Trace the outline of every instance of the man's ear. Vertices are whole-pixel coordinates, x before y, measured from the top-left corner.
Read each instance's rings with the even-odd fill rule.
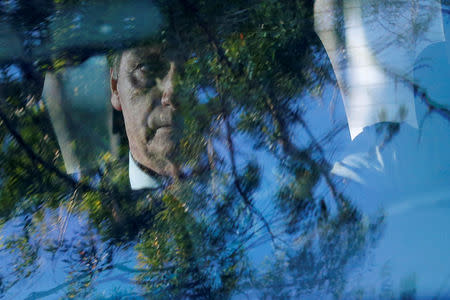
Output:
[[[110,68],[110,78],[111,98],[111,103],[115,110],[121,111],[122,110],[119,96],[118,89],[117,90],[118,79],[114,78],[113,74],[113,70],[114,69]]]

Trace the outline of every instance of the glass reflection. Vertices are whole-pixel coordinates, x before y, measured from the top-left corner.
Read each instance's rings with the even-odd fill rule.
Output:
[[[448,103],[446,80],[448,62],[444,32],[433,31],[446,23],[445,3],[430,2],[427,10],[416,10],[416,0],[396,3],[365,1],[230,2],[225,5],[216,1],[200,3],[183,0],[160,3],[76,0],[40,3],[20,1],[1,4],[1,17],[8,25],[1,40],[19,40],[20,51],[1,51],[0,160],[0,218],[2,226],[2,267],[0,291],[5,298],[208,298],[322,298],[425,297],[446,294],[444,279],[448,264],[442,256],[448,240],[445,236],[449,172]],[[418,29],[411,19],[421,21],[412,53],[404,50],[412,45],[381,25],[374,26],[370,18],[396,19],[403,10],[407,16],[394,29]]]

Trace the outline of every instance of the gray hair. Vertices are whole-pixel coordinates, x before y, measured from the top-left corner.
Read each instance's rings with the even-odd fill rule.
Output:
[[[108,64],[112,70],[112,77],[117,80],[119,75],[121,59],[122,57],[123,51],[118,51],[116,52],[110,53],[107,57]]]

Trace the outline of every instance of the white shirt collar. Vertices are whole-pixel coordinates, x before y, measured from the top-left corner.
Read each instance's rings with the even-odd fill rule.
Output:
[[[149,175],[139,168],[134,160],[131,156],[131,151],[129,154],[129,177],[131,188],[132,190],[136,190],[148,188],[152,189],[157,188],[160,186],[160,185],[156,179]]]

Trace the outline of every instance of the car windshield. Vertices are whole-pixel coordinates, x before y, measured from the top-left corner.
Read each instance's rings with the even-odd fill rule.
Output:
[[[450,198],[450,6],[447,0],[293,0],[225,1],[161,0],[11,0],[0,2],[0,298],[9,299],[447,299],[450,295]]]

